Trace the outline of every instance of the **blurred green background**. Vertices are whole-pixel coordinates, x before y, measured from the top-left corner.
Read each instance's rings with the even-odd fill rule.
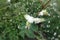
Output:
[[[42,7],[43,4],[47,3],[48,0],[0,0],[0,40],[60,40],[60,0],[52,0],[49,2],[47,7],[45,8]],[[26,19],[24,17],[25,14],[28,14],[34,17],[45,18],[46,20],[46,21],[42,23],[36,24],[35,23],[31,24],[31,26],[29,30],[27,29],[25,29],[26,23]],[[42,11],[40,10],[45,10],[43,9],[47,10],[50,15],[51,16],[37,16],[38,14],[38,12]],[[44,26],[41,26],[42,25]]]

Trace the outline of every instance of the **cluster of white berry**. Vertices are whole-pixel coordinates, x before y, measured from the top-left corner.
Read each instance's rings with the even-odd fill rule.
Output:
[[[41,10],[43,11],[39,12],[38,16],[42,16],[46,15],[50,16],[50,14],[48,14],[47,10]]]
[[[24,16],[27,21],[26,26],[25,28],[29,27],[30,25],[30,23],[34,23],[32,22],[37,23],[44,22],[46,20],[43,18],[34,18],[34,17],[27,14],[25,15]],[[46,15],[50,16],[50,14],[47,14],[49,13],[45,10],[42,10],[41,13],[40,11],[38,15],[41,16]],[[28,26],[28,25],[29,25],[29,26]]]
[[[39,23],[45,21],[45,19],[43,18],[35,18],[27,14],[23,16],[25,17],[25,19],[30,23],[34,23],[32,22]]]

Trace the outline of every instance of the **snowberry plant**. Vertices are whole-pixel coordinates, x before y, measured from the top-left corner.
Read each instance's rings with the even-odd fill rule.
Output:
[[[60,2],[59,0],[0,0],[0,40],[60,40],[60,8],[59,3],[60,5],[59,1]]]

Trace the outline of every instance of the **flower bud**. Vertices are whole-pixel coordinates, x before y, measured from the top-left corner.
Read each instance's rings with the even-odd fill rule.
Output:
[[[39,12],[38,16],[49,15],[47,11],[48,10],[41,10],[43,11]]]
[[[43,18],[34,18],[34,22],[37,23],[44,22],[46,20]]]
[[[32,22],[34,21],[32,16],[26,14],[25,16],[24,14],[25,19],[30,23],[34,23]]]

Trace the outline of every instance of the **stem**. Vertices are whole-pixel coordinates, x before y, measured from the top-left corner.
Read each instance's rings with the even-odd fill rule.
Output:
[[[51,0],[49,0],[44,4],[42,4],[42,9],[43,9],[47,8],[49,3],[50,3]]]
[[[43,6],[44,9],[47,8],[47,7],[51,0],[46,1],[48,2]]]

